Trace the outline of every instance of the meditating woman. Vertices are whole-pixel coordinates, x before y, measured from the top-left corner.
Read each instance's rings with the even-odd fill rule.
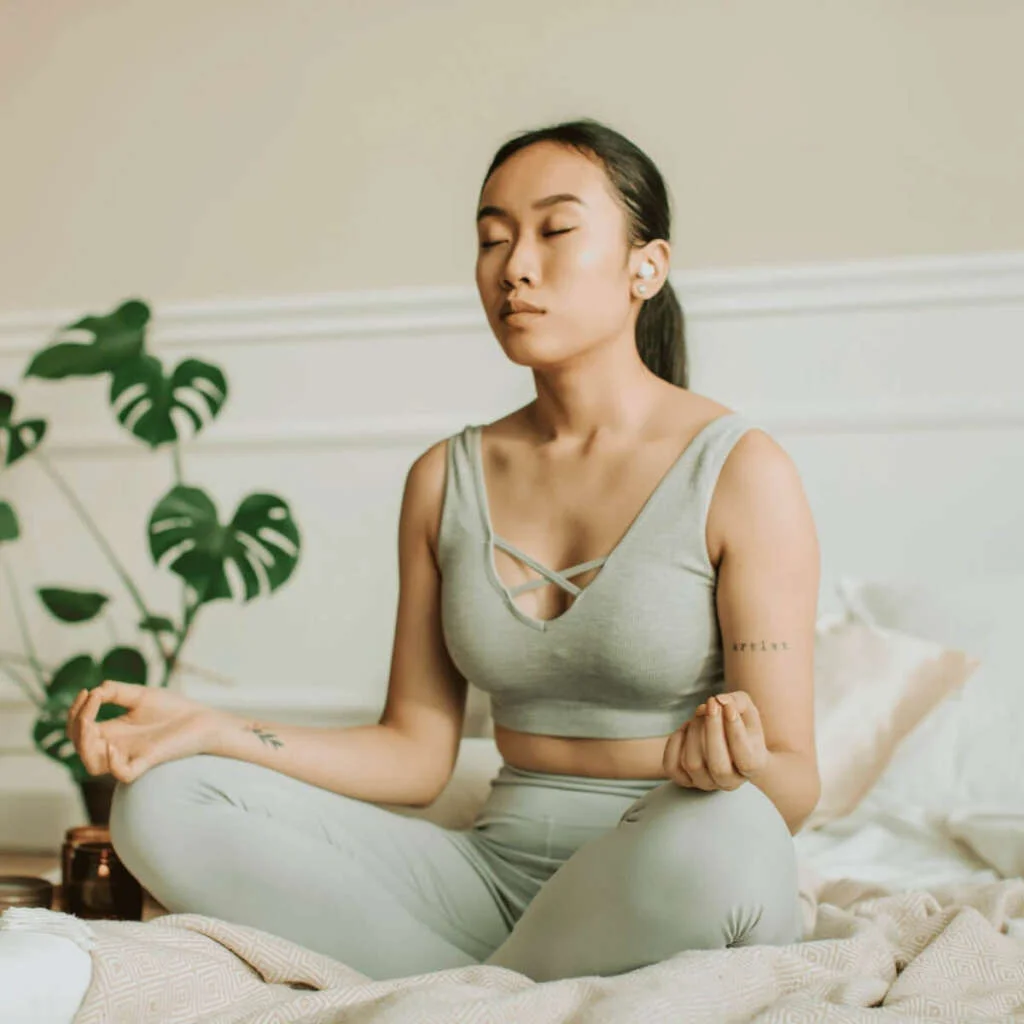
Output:
[[[682,313],[668,280],[670,216],[666,184],[648,156],[619,133],[589,118],[528,132],[502,145],[486,174],[478,202],[476,282],[489,325],[509,360],[533,372],[536,399],[492,423],[471,426],[423,451],[407,472],[398,527],[400,584],[387,699],[379,723],[348,727],[290,726],[234,716],[165,690],[107,682],[77,696],[68,730],[89,772],[116,776],[110,824],[114,848],[132,873],[171,912],[196,912],[263,929],[338,959],[377,980],[483,962],[543,980],[630,971],[689,949],[789,943],[802,938],[793,834],[817,804],[819,784],[813,732],[813,652],[819,573],[817,534],[795,465],[776,441],[740,413],[688,389]],[[378,805],[429,805],[452,778],[464,720],[468,679],[490,695],[501,767],[471,828],[452,829]],[[108,701],[130,709],[116,720],[96,722],[97,709]]]

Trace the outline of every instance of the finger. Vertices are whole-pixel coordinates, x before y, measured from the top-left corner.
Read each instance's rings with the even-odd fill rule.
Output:
[[[137,707],[143,697],[146,687],[139,684],[127,683],[111,680],[104,680],[100,685],[103,690],[106,701],[130,709]]]
[[[730,707],[737,711],[747,727],[753,731],[759,730],[761,726],[759,711],[747,692],[740,690],[717,694],[716,701],[722,706],[723,710],[728,710]]]
[[[714,784],[707,772],[704,760],[703,743],[703,733],[707,717],[697,720],[692,720],[691,726],[687,731],[683,746],[681,767],[688,775],[697,789],[708,790],[715,788]]]
[[[725,733],[732,760],[737,773],[745,779],[757,767],[757,763],[754,743],[743,719],[738,713],[732,719],[726,714],[725,725]]]
[[[117,780],[126,784],[134,781],[150,767],[143,757],[137,757],[129,761],[119,748],[107,740],[107,748],[110,770]]]
[[[681,768],[680,762],[681,758],[680,754],[689,722],[686,722],[670,736],[665,748],[663,759],[663,768],[668,778],[682,786],[688,786],[690,782],[689,777]]]
[[[735,771],[726,737],[722,709],[712,706],[705,722],[705,758],[709,775],[717,788],[727,790],[737,788],[745,780]]]
[[[77,694],[68,711],[67,718],[65,725],[65,730],[69,738],[75,743],[78,735],[78,717],[83,706],[91,691],[86,688],[82,688]]]
[[[107,769],[104,742],[101,736],[101,731],[95,719],[103,700],[102,687],[95,687],[89,694],[78,716],[79,740],[77,748],[82,761],[88,771],[94,775],[103,774]]]

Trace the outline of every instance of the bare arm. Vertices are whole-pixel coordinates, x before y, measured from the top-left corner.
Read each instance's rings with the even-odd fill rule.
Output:
[[[426,806],[440,794],[450,777],[458,752],[468,686],[451,662],[443,642],[440,620],[440,577],[434,552],[444,487],[446,448],[442,441],[424,452],[410,468],[404,491],[399,528],[399,597],[386,704],[379,724],[333,727],[282,725],[220,712],[212,717],[207,752],[257,763],[329,790],[373,802]]]
[[[767,765],[750,780],[774,802],[794,834],[812,812],[821,794],[814,733],[814,650],[816,611],[820,574],[820,552],[815,525],[797,470],[787,453],[763,432],[752,432],[740,440],[724,466],[719,488],[726,515],[726,538],[719,568],[716,597],[723,645],[726,692],[744,690],[757,708],[768,753]]]

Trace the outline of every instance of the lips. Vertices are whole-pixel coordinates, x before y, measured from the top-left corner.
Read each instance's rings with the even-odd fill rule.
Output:
[[[521,300],[512,299],[504,301],[499,311],[499,316],[503,319],[514,313],[526,312],[527,313],[543,313],[546,311],[532,304]]]

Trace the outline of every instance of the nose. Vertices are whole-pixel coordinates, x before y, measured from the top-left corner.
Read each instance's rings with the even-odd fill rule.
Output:
[[[511,246],[503,269],[502,282],[505,287],[510,290],[522,283],[536,284],[538,275],[537,271],[535,250],[528,244],[524,243],[524,237],[520,236],[518,242]]]

